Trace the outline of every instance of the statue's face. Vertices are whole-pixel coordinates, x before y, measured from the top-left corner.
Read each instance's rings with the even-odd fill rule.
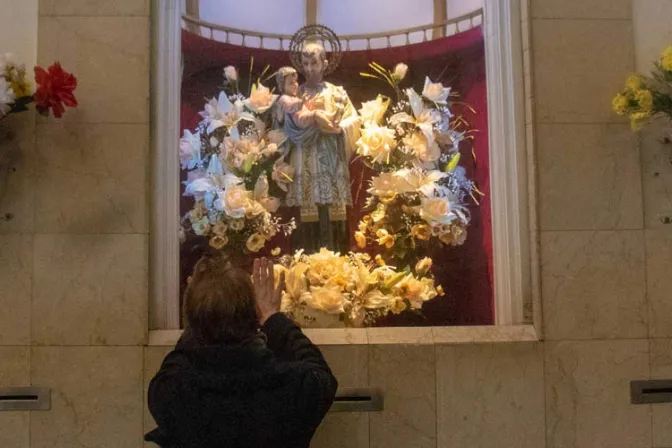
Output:
[[[323,61],[317,56],[302,56],[301,60],[303,72],[308,82],[318,82],[322,80],[323,74],[326,67]]]
[[[289,75],[284,79],[283,93],[292,96],[297,96],[299,87],[298,83],[298,79],[296,75]]]

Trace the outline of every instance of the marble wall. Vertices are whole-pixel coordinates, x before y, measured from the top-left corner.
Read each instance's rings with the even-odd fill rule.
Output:
[[[629,380],[672,377],[672,306],[668,302],[672,262],[672,230],[660,217],[672,210],[667,192],[672,178],[672,167],[652,130],[641,141],[629,132],[627,123],[610,113],[610,100],[626,75],[671,42],[672,0],[532,0],[522,17],[532,33],[524,39],[524,55],[531,62],[525,81],[528,91],[528,136],[536,142],[542,271],[542,298],[546,328],[545,342],[433,345],[420,338],[417,344],[395,346],[379,341],[370,346],[327,346],[324,350],[343,386],[382,386],[387,392],[387,407],[383,413],[330,415],[316,437],[314,447],[549,448],[672,448],[672,405],[629,405]],[[148,192],[149,0],[40,0],[38,62],[46,65],[56,59],[79,76],[81,107],[61,121],[20,119],[22,156],[11,179],[9,199],[1,204],[0,216],[11,211],[15,219],[0,224],[0,384],[52,386],[54,407],[47,413],[0,413],[0,446],[14,448],[143,447],[142,433],[153,425],[144,405],[146,385],[168,348],[147,346]]]

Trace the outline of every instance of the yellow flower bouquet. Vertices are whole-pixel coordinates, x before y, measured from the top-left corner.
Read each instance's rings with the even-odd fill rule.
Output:
[[[612,109],[618,114],[623,116],[627,115],[630,119],[632,129],[638,131],[649,121],[655,117],[666,117],[672,121],[672,45],[662,53],[660,58],[656,63],[651,75],[647,77],[637,74],[630,75],[626,81],[624,90],[616,95],[612,102]]]
[[[346,326],[357,327],[374,324],[375,320],[390,313],[398,314],[406,310],[417,311],[422,308],[423,303],[443,294],[442,287],[436,285],[430,271],[432,261],[429,257],[418,261],[413,269],[398,270],[394,267],[386,264],[379,256],[373,259],[367,254],[350,252],[344,255],[323,248],[319,253],[307,254],[299,250],[292,256],[284,255],[274,267],[276,281],[284,272],[286,285],[282,298],[282,311],[291,317],[301,325],[310,326],[315,316],[326,315],[334,316]]]

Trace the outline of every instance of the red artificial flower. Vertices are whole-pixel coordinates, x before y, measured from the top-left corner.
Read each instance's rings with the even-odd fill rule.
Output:
[[[73,92],[77,85],[77,80],[74,75],[68,73],[63,70],[59,62],[56,62],[46,70],[40,67],[35,67],[35,78],[38,86],[34,95],[37,110],[41,115],[48,116],[49,109],[53,109],[53,113],[56,118],[60,118],[65,110],[64,105],[70,107],[76,107],[78,103],[73,94]]]

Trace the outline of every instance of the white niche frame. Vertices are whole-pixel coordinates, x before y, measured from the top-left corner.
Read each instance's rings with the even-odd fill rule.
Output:
[[[484,0],[484,19],[489,125],[495,309],[495,325],[517,325],[530,324],[524,321],[524,305],[529,302],[539,307],[537,282],[539,265],[536,246],[536,205],[529,188],[534,189],[534,159],[531,155],[532,142],[526,142],[521,19],[520,0]],[[152,0],[152,156],[152,216],[150,252],[150,330],[178,330],[180,321],[179,294],[179,163],[177,155],[178,142],[181,132],[179,128],[181,58],[181,19],[180,0]]]

